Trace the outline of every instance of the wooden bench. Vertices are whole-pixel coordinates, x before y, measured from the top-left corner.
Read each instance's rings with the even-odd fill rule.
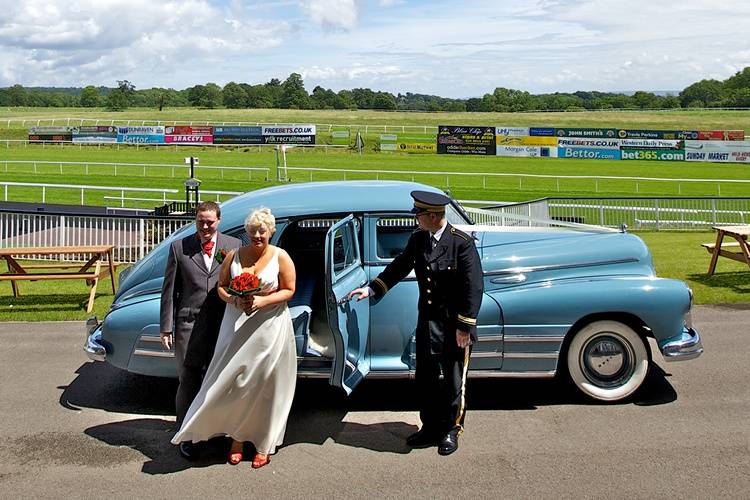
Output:
[[[86,311],[91,313],[99,279],[111,276],[112,292],[116,293],[116,272],[117,264],[113,261],[112,251],[115,247],[111,245],[96,246],[27,247],[5,248],[0,249],[0,258],[4,259],[8,266],[8,271],[0,274],[0,281],[10,281],[15,298],[20,296],[18,281],[61,280],[83,279],[91,287]],[[42,256],[65,255],[69,254],[92,255],[86,263],[21,264],[13,257],[22,256]],[[53,271],[53,269],[78,269],[74,272],[67,271]],[[108,257],[106,267],[102,268],[104,256]],[[27,272],[30,270],[40,270],[37,272]]]
[[[712,243],[704,243],[700,245],[707,250],[711,257],[707,274],[710,276],[715,272],[717,261],[719,256],[723,257],[750,265],[750,248],[748,247],[747,236],[750,235],[750,225],[736,225],[732,226],[714,226],[713,229],[718,232],[716,242]],[[725,235],[734,238],[737,242],[723,242]]]

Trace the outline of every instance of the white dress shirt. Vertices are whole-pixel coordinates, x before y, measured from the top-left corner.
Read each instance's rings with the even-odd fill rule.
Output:
[[[203,249],[203,243],[201,240],[201,251],[204,262],[206,266],[206,268],[210,273],[215,255],[216,257],[216,253],[219,249],[217,246],[217,233],[215,233],[211,239],[214,243],[213,250],[212,248],[211,256],[207,255]]]

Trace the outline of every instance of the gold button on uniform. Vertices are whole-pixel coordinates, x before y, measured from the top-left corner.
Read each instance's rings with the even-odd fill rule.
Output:
[[[426,278],[429,283],[431,280],[431,279],[432,278],[428,277]]]
[[[426,289],[427,294],[428,293],[431,293],[431,290],[430,289]]]
[[[431,300],[427,300],[428,305],[432,304],[432,301]]]

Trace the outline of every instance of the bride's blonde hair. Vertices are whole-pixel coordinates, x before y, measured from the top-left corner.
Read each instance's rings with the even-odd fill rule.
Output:
[[[257,227],[263,224],[271,233],[275,233],[275,218],[269,208],[261,207],[252,211],[247,217],[244,224],[244,227],[247,233],[251,227]]]

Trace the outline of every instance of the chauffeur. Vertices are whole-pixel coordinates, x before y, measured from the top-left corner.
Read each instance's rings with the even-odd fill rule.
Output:
[[[480,260],[472,238],[449,224],[445,217],[445,205],[451,201],[446,195],[425,191],[412,191],[413,209],[419,228],[412,233],[404,250],[367,287],[354,290],[348,296],[358,295],[359,300],[371,296],[380,298],[414,269],[420,289],[416,338],[416,379],[422,428],[407,438],[407,445],[417,448],[438,445],[438,454],[449,455],[457,449],[465,415],[465,384],[472,342],[476,341],[476,319],[483,291],[483,280]]]

